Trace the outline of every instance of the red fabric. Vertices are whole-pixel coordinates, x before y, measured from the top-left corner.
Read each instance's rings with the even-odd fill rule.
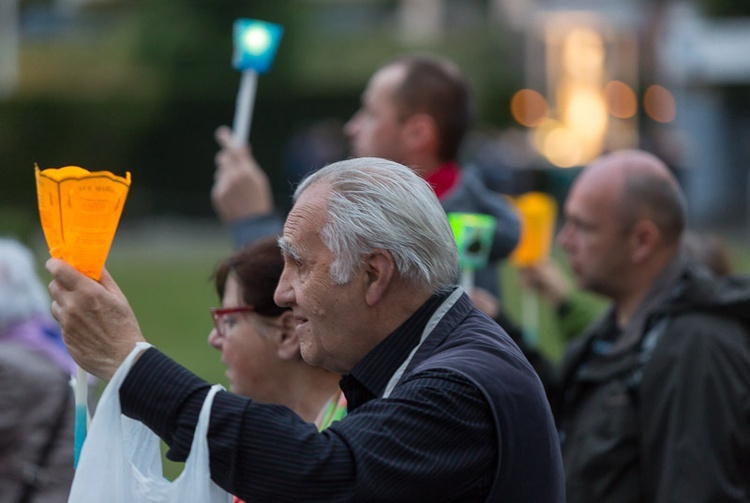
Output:
[[[460,171],[458,165],[453,162],[449,162],[442,165],[436,170],[426,177],[426,181],[432,186],[439,200],[442,199],[458,184],[460,177]]]

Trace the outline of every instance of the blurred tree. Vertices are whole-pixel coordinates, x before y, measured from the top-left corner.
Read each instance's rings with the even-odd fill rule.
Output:
[[[184,0],[178,4],[169,0],[153,0],[142,3],[138,11],[139,23],[137,58],[158,75],[161,96],[157,118],[138,140],[133,149],[131,163],[140,167],[143,183],[151,190],[149,207],[157,211],[171,208],[182,212],[204,214],[211,212],[207,195],[213,176],[213,154],[217,148],[213,139],[213,131],[219,124],[232,124],[234,101],[239,82],[239,73],[232,68],[232,24],[238,17],[250,17],[282,24],[286,31],[271,71],[259,79],[257,101],[269,99],[264,90],[271,88],[276,95],[283,91],[284,56],[295,36],[293,9],[289,0],[236,2],[229,0],[206,2],[199,0]],[[268,161],[264,147],[271,144],[260,126],[253,129],[252,139],[256,154],[261,162]]]
[[[750,16],[750,2],[734,0],[697,0],[705,15],[712,17],[733,17],[740,16],[745,17]]]

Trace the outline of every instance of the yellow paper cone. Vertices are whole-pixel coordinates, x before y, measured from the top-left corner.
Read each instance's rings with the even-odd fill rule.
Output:
[[[554,234],[557,210],[556,201],[550,196],[541,192],[528,192],[516,197],[513,201],[521,217],[521,237],[518,245],[510,257],[512,263],[517,266],[530,266],[545,260],[549,255]]]
[[[98,281],[117,229],[131,181],[129,171],[124,178],[107,171],[92,172],[77,166],[40,170],[37,165],[35,172],[39,212],[44,233],[51,256],[63,259],[83,273]]]

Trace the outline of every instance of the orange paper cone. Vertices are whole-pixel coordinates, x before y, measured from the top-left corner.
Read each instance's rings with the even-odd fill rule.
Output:
[[[107,171],[90,172],[78,166],[68,166],[63,168],[41,170],[36,166],[35,171],[39,212],[44,233],[51,256],[63,259],[80,271],[94,279],[99,280],[117,228],[131,181],[129,171],[124,178]]]

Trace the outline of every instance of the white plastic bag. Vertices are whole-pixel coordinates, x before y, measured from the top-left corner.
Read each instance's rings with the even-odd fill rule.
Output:
[[[119,398],[119,389],[132,365],[135,357],[151,345],[139,342],[116,372],[102,394],[82,449],[68,501],[70,503],[226,503],[231,502],[231,496],[210,479],[208,447],[206,439],[211,407],[215,393],[222,388],[219,384],[212,387],[203,405],[195,432],[190,453],[181,474],[172,483],[163,476],[159,437],[143,424],[122,414]]]

